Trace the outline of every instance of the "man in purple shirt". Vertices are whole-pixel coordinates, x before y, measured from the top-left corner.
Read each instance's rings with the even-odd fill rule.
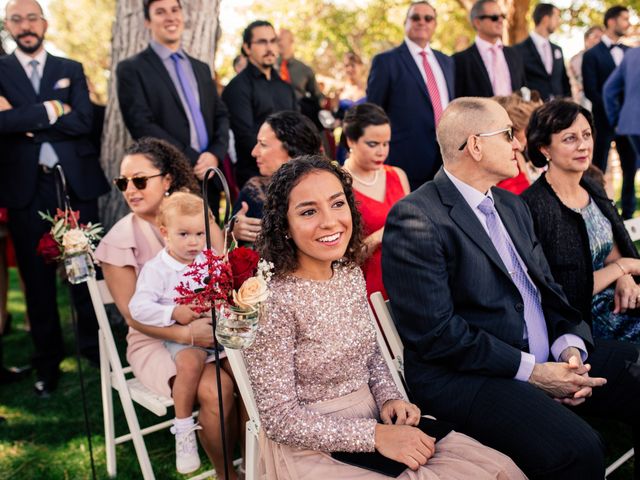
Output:
[[[535,234],[529,210],[517,196],[492,186],[519,173],[515,153],[520,147],[505,109],[489,99],[464,97],[452,102],[442,116],[437,132],[444,166],[431,181],[396,204],[388,215],[383,242],[383,278],[398,329],[405,347],[405,375],[414,401],[442,420],[453,422],[457,429],[510,456],[531,479],[603,479],[605,467],[603,446],[599,435],[577,413],[616,419],[631,425],[640,434],[640,366],[637,346],[618,342],[594,341],[589,328],[555,282]]]

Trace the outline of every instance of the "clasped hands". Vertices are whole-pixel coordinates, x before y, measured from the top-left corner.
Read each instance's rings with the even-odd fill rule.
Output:
[[[427,435],[415,426],[419,423],[421,417],[419,407],[403,400],[388,400],[383,406],[380,412],[380,417],[383,423],[376,425],[375,434],[375,447],[378,452],[386,457],[402,463],[414,471],[426,463],[435,454],[435,439]]]
[[[177,305],[172,312],[172,317],[178,324],[189,327],[185,330],[185,336],[181,343],[194,345],[207,348],[213,346],[213,336],[211,311],[200,314],[194,311],[187,305]]]
[[[579,350],[574,347],[569,347],[563,351],[559,362],[547,362],[535,365],[529,380],[531,384],[547,393],[557,401],[566,405],[575,406],[582,404],[592,395],[592,388],[606,385],[607,379],[599,377],[590,377],[589,372],[592,367],[588,364],[583,364]]]

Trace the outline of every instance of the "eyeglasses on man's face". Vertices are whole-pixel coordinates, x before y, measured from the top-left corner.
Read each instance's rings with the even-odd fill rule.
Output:
[[[409,16],[409,18],[412,22],[419,22],[422,18],[426,23],[430,23],[434,21],[435,21],[436,17],[432,15],[427,14],[423,15],[420,15],[416,13],[413,14]]]
[[[136,189],[140,190],[144,190],[147,186],[148,180],[153,178],[165,175],[162,172],[156,175],[146,176],[140,176],[130,177],[122,176],[114,178],[113,181],[114,184],[120,191],[125,192],[127,189],[129,181],[131,181]]]
[[[512,125],[503,129],[491,132],[482,133],[478,133],[470,136],[485,137],[489,137],[503,133],[505,133],[509,143],[513,142],[514,138],[514,131]],[[461,151],[464,149],[468,142],[468,138],[459,148],[458,150]]]
[[[278,41],[277,37],[273,37],[275,38],[267,39],[260,39],[252,41],[251,43],[254,44],[264,47],[268,45],[274,46],[277,45]]]
[[[43,16],[35,14],[30,14],[25,17],[18,15],[13,15],[8,18],[9,23],[16,25],[21,25],[25,20],[30,24],[35,24],[41,20],[45,20]]]
[[[496,22],[500,20],[505,20],[507,15],[503,14],[494,14],[490,15],[486,14],[484,14],[479,16],[475,18],[477,18],[481,20],[489,19],[493,22]]]

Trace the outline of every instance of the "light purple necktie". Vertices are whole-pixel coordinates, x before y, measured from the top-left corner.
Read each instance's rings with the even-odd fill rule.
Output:
[[[528,336],[529,352],[535,356],[537,363],[547,362],[549,355],[549,349],[548,334],[543,312],[536,288],[529,279],[508,237],[498,223],[497,214],[491,197],[486,197],[477,207],[485,216],[490,238],[511,276],[512,280],[518,289],[522,297],[524,305],[524,316]]]
[[[189,81],[181,62],[182,56],[178,53],[174,53],[169,56],[173,60],[177,76],[179,80],[183,94],[184,94],[193,121],[201,152],[205,151],[208,145],[208,136],[203,116],[199,104],[196,99]]]

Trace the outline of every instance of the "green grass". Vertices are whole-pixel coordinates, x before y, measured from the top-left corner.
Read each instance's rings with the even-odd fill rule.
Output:
[[[0,479],[40,480],[45,479],[92,479],[88,444],[85,431],[81,392],[73,338],[67,289],[60,283],[58,298],[68,356],[61,365],[63,372],[58,389],[49,399],[39,399],[32,392],[35,376],[31,376],[15,384],[0,387],[0,415],[7,419],[0,426]],[[13,316],[13,332],[4,338],[4,365],[23,365],[28,363],[32,350],[32,344],[28,333],[24,329],[24,302],[17,284],[16,272],[12,268],[9,310]],[[83,360],[82,367],[85,381],[97,478],[107,479],[105,457],[99,371]],[[157,479],[184,479],[175,469],[173,435],[166,430],[145,437],[152,465]],[[116,448],[118,479],[136,479],[142,478],[133,446],[128,442]],[[116,394],[114,398],[116,433],[120,435],[127,432],[125,419]],[[136,408],[142,427],[155,423],[157,417],[141,408]],[[124,351],[126,330],[122,326],[113,328],[120,351]],[[203,464],[201,471],[212,468],[202,448],[200,454]]]

